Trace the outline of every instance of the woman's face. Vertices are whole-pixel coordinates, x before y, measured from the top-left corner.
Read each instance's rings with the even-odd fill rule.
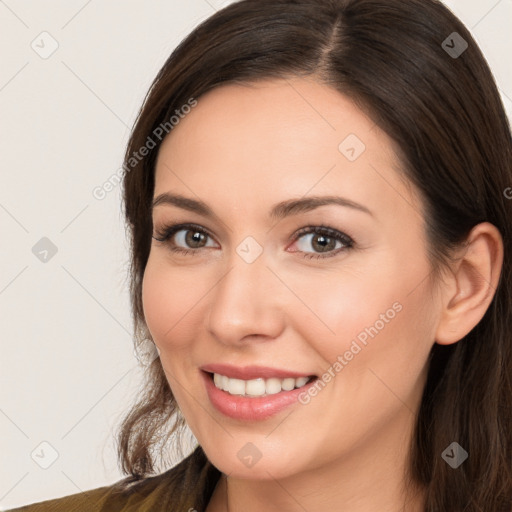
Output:
[[[158,349],[169,384],[185,419],[212,463],[227,475],[258,479],[281,478],[351,459],[351,464],[403,457],[425,382],[427,357],[434,342],[440,302],[432,287],[419,197],[400,180],[391,140],[345,96],[315,81],[297,78],[290,80],[266,80],[250,86],[226,85],[207,93],[162,143],[157,160],[154,198],[160,198],[153,210],[154,237],[164,239],[167,225],[194,224],[172,233],[165,242],[153,240],[143,282],[143,303],[147,324]],[[186,197],[179,205],[164,194]],[[321,198],[344,198],[331,203]]]

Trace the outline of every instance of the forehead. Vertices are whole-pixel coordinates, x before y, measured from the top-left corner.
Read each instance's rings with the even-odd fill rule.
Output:
[[[400,179],[393,141],[348,98],[332,88],[309,79],[294,78],[262,81],[248,85],[228,84],[217,88],[200,97],[197,106],[176,125],[160,147],[156,165],[155,196],[170,191],[207,198],[228,210],[255,210],[291,197],[338,193],[364,204],[396,208],[398,199],[409,194]]]

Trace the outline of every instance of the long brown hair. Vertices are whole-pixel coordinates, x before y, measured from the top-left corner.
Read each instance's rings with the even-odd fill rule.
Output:
[[[434,0],[245,0],[233,3],[200,24],[172,53],[155,79],[142,105],[125,153],[123,190],[125,211],[131,242],[131,298],[136,338],[149,338],[142,307],[142,278],[150,250],[152,230],[151,208],[155,176],[155,160],[163,136],[177,127],[168,121],[194,98],[197,102],[205,92],[227,83],[250,83],[260,79],[310,75],[352,99],[396,142],[406,179],[418,188],[423,200],[430,258],[435,275],[449,263],[451,251],[460,245],[474,225],[487,220],[498,228],[504,240],[504,263],[494,298],[481,322],[459,342],[445,347],[434,343],[429,362],[429,371],[410,451],[410,478],[426,489],[426,512],[499,512],[512,509],[512,199],[512,148],[510,127],[489,66],[468,30],[441,2]],[[154,472],[170,445],[178,446],[172,435],[180,432],[184,424],[158,358],[148,367],[147,380],[138,400],[120,426],[118,440],[119,458],[127,483],[144,479]],[[175,489],[169,502],[170,511],[184,503],[206,506],[199,496],[189,501],[198,488],[212,489],[218,476],[199,446],[191,457],[179,465],[191,486]],[[469,453],[469,458],[455,470],[440,455],[455,440]],[[133,158],[142,146],[153,146],[144,158]]]

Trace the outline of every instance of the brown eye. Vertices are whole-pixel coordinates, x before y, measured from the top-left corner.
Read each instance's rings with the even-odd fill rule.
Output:
[[[354,246],[354,242],[352,238],[345,234],[337,230],[324,226],[312,226],[301,229],[293,238],[299,241],[303,239],[307,241],[298,243],[299,247],[298,251],[291,252],[302,252],[305,258],[324,258],[333,256],[342,251],[346,251]],[[199,226],[188,224],[176,224],[161,228],[153,238],[160,242],[168,244],[173,252],[185,254],[195,254],[196,250],[216,246],[208,243],[209,238],[213,242],[211,235],[205,230]],[[311,247],[314,251],[307,251]]]
[[[158,241],[170,245],[171,250],[178,252],[182,252],[186,253],[191,252],[195,249],[203,249],[201,248],[212,247],[205,244],[212,237],[201,227],[188,224],[179,224],[175,225],[167,226],[159,230],[153,238]]]
[[[180,230],[185,232],[186,234],[184,238],[184,243],[190,247],[195,248],[202,247],[205,240],[208,236],[203,233],[196,230]]]
[[[346,234],[325,226],[317,226],[304,228],[297,233],[295,239],[301,242],[296,242],[299,252],[305,253],[303,257],[312,258],[323,258],[337,255],[340,251],[344,251],[353,247],[354,241]],[[306,250],[312,248],[313,252]]]

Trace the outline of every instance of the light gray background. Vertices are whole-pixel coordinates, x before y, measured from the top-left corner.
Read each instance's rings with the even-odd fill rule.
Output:
[[[127,278],[128,248],[120,206],[120,186],[110,192],[100,201],[91,192],[119,170],[129,130],[150,83],[177,43],[205,18],[230,1],[203,0],[131,1],[120,2],[92,0],[40,1],[0,0],[0,236],[0,314],[1,342],[0,365],[0,510],[110,484],[123,477],[117,467],[112,435],[138,387],[142,373],[133,352]],[[494,71],[508,114],[512,118],[511,30],[512,0],[454,0],[446,2],[471,30]],[[57,254],[42,263],[31,249],[45,236],[57,247]],[[32,43],[40,53],[51,49],[52,39],[39,35],[46,30],[59,46],[49,58],[43,58],[31,47]],[[51,463],[54,449],[59,457],[46,469],[40,467]]]

